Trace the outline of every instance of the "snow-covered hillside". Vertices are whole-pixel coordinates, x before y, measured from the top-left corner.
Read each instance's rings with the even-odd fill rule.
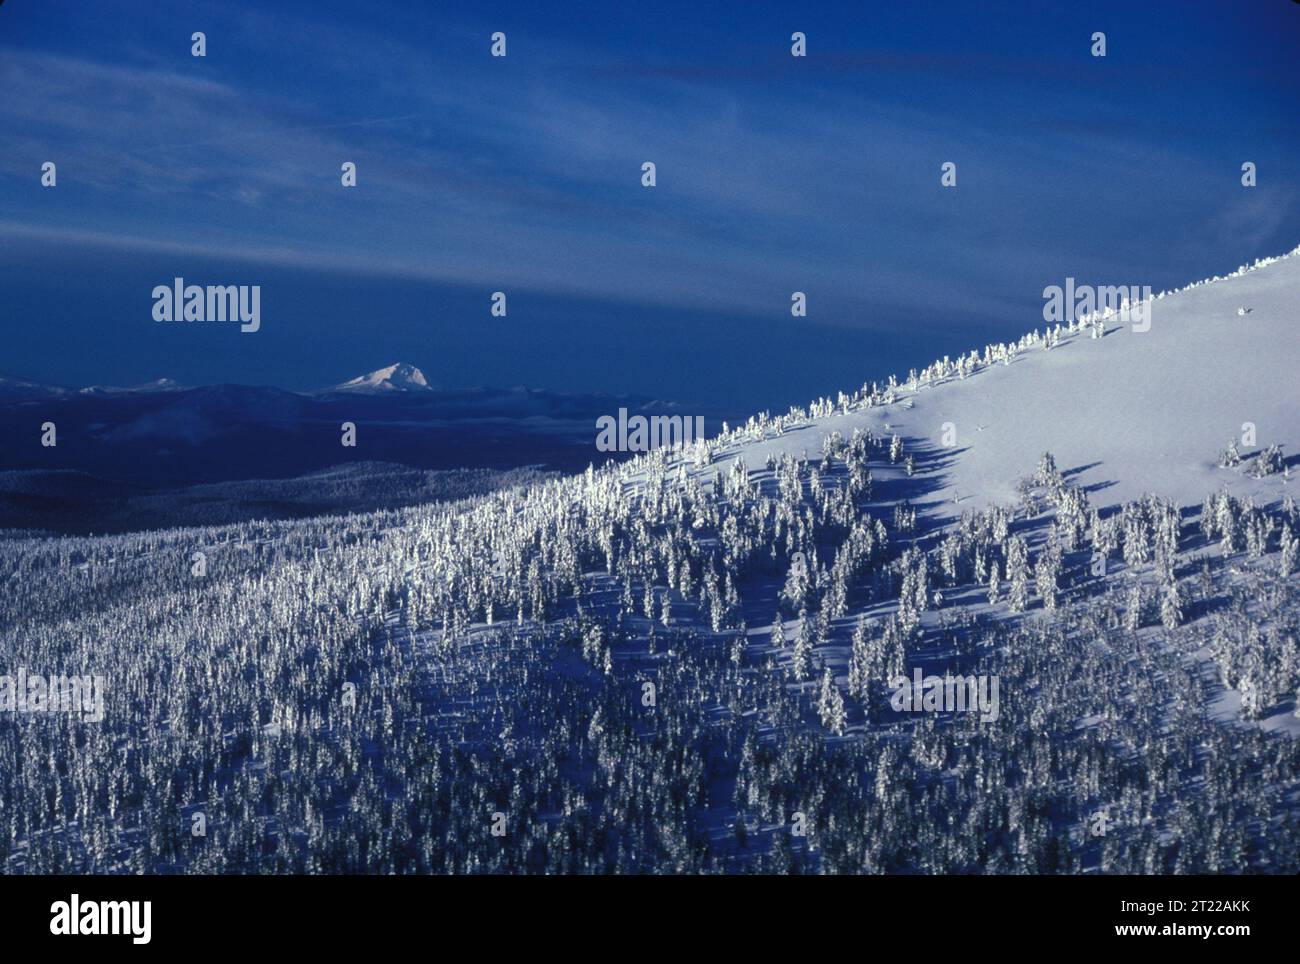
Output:
[[[1297,438],[1296,330],[1300,261],[1295,255],[1157,300],[1146,333],[1085,324],[933,365],[902,384],[871,386],[774,418],[763,414],[713,440],[453,502],[363,514],[85,538],[0,537],[0,666],[100,676],[101,703],[0,727],[0,814],[16,814],[0,838],[0,867],[28,872],[508,872],[1300,873],[1300,511],[1288,490]],[[201,815],[207,836],[183,833]]]
[[[1244,454],[1252,447],[1241,443],[1244,422],[1255,426],[1257,450],[1276,444],[1288,458],[1300,453],[1300,254],[1300,250],[1227,277],[1212,278],[1154,300],[1150,330],[1140,331],[1115,317],[1105,319],[1105,337],[1093,338],[1090,328],[1066,334],[1051,349],[1034,344],[963,379],[955,375],[913,383],[901,377],[897,403],[816,419],[801,430],[744,447],[743,455],[752,470],[773,454],[820,453],[824,435],[867,428],[879,435],[899,434],[908,447],[942,456],[935,486],[925,500],[943,514],[1014,501],[1016,480],[1032,472],[1038,455],[1047,450],[1102,509],[1154,492],[1184,503],[1199,503],[1206,493],[1227,485],[1238,495],[1276,501],[1286,489],[1280,476],[1257,481],[1242,473],[1228,474],[1217,465],[1220,453],[1235,439]]]

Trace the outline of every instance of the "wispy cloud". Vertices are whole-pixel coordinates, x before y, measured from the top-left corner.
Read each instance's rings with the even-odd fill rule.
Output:
[[[1176,143],[1153,148],[1133,125],[1092,126],[1067,91],[1053,102],[1062,119],[1034,124],[992,99],[980,117],[965,116],[950,96],[909,102],[826,83],[826,72],[898,72],[945,78],[990,66],[975,55],[830,50],[805,79],[739,83],[724,70],[673,70],[670,64],[618,57],[562,39],[528,37],[527,55],[492,63],[484,35],[419,12],[405,12],[412,34],[285,19],[275,11],[226,11],[221,43],[261,62],[277,56],[292,25],[292,61],[278,86],[260,74],[140,56],[115,62],[16,48],[0,57],[0,123],[10,136],[0,175],[30,186],[43,159],[60,163],[62,191],[77,198],[76,209],[55,205],[37,191],[15,192],[0,232],[79,243],[170,250],[328,270],[606,296],[680,308],[768,311],[792,290],[816,291],[824,322],[869,326],[881,305],[910,305],[914,311],[1008,312],[1067,265],[1105,269],[1107,253],[1064,221],[1087,209],[1118,182],[1142,185],[1136,200],[1111,212],[1105,229],[1127,237],[1150,215],[1144,196],[1158,193],[1162,167],[1191,170]],[[993,74],[1065,83],[1069,75],[1038,57],[1000,62]],[[1264,209],[1246,234],[1259,245],[1288,224],[1285,213]],[[938,187],[938,163],[960,161],[959,190]],[[344,192],[337,181],[343,160],[359,164],[359,188]],[[640,163],[657,163],[659,186],[640,188]],[[478,53],[438,57],[440,48]]]

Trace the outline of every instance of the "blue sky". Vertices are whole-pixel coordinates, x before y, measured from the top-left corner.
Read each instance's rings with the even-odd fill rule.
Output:
[[[1065,281],[1173,287],[1300,244],[1300,3],[1008,3],[841,4],[277,2],[273,4],[9,1],[0,8],[0,319],[6,334],[0,372],[64,384],[128,384],[166,375],[188,383],[228,381],[314,388],[402,359],[449,388],[486,384],[646,394],[754,409],[803,401],[1041,325],[1042,287]],[[152,287],[179,275],[199,284],[262,284],[262,331],[157,325],[150,316]],[[490,317],[489,294],[508,292],[509,317]],[[789,316],[793,290],[808,292],[809,317]],[[808,34],[808,57],[788,56],[792,31]],[[58,188],[40,187],[40,164],[58,163]],[[489,57],[491,32],[507,33],[508,57]],[[358,164],[357,188],[340,187],[342,161]],[[957,189],[940,187],[939,166],[958,164]],[[658,187],[640,187],[640,164],[657,163]],[[190,56],[192,31],[207,33],[207,58]],[[1258,164],[1258,187],[1241,187],[1240,165]],[[1107,57],[1090,56],[1090,36],[1107,33]]]

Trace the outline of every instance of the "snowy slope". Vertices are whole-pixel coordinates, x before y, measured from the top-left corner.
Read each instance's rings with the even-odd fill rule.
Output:
[[[1031,472],[1041,452],[1051,451],[1062,471],[1088,490],[1093,505],[1104,508],[1153,492],[1184,504],[1195,503],[1227,484],[1234,493],[1273,502],[1284,493],[1286,481],[1280,474],[1261,480],[1218,467],[1218,454],[1235,438],[1244,456],[1276,443],[1288,461],[1300,450],[1300,254],[1294,253],[1238,275],[1198,284],[1155,300],[1150,331],[1138,332],[1112,318],[1101,340],[1079,331],[1050,349],[1035,347],[965,378],[900,392],[896,403],[816,419],[802,429],[742,447],[749,468],[760,469],[769,455],[783,451],[820,456],[822,437],[837,429],[847,438],[854,428],[869,428],[878,435],[898,432],[910,450],[936,455],[935,489],[925,497],[928,505],[947,504],[944,514],[1015,501],[1014,482]],[[1242,424],[1256,425],[1257,446],[1241,445]],[[942,447],[944,425],[951,421],[957,442],[949,451]]]

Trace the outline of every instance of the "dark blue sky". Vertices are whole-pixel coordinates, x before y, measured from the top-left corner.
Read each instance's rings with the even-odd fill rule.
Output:
[[[1300,5],[1289,1],[1130,3],[668,3],[122,2],[8,0],[0,10],[0,317],[5,336],[0,372],[64,384],[130,384],[166,375],[188,383],[230,381],[316,388],[401,359],[419,365],[440,386],[515,385],[646,394],[754,409],[803,401],[1041,325],[1042,287],[1065,281],[1176,286],[1300,244]],[[262,285],[262,331],[154,324],[149,292],[178,274],[195,283]],[[808,292],[809,318],[789,316],[793,290]],[[509,317],[490,317],[489,294],[508,292]],[[788,56],[792,31],[808,34],[808,58]],[[508,57],[489,57],[490,33],[507,32]],[[340,187],[339,165],[357,162],[359,187]],[[58,188],[40,187],[40,164],[58,163]],[[957,162],[958,188],[940,187],[939,166]],[[208,57],[190,57],[192,31],[207,32]],[[1240,186],[1242,161],[1258,164],[1258,188]],[[658,187],[640,187],[640,164],[657,163]],[[1090,57],[1090,36],[1105,31],[1108,57]]]

